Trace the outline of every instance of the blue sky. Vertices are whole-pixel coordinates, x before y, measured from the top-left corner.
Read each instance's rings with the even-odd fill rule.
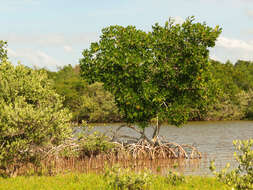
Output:
[[[163,25],[169,17],[173,17],[179,23],[189,16],[195,16],[198,22],[205,22],[211,26],[219,25],[224,29],[216,44],[215,48],[211,49],[210,54],[211,58],[224,62],[229,59],[233,62],[239,59],[248,60],[253,60],[253,0],[105,0],[23,0],[0,0],[0,39],[8,42],[8,51],[10,60],[16,64],[19,60],[23,64],[30,66],[43,67],[54,70],[67,64],[76,65],[81,57],[82,50],[88,47],[91,42],[98,40],[101,29],[110,25],[134,25],[138,28],[148,31],[154,23],[158,22]]]

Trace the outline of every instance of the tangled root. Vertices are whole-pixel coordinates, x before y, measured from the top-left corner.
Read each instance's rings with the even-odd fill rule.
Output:
[[[120,126],[116,131],[112,139],[113,142],[119,145],[120,148],[117,151],[117,155],[119,159],[122,157],[126,158],[127,155],[127,157],[131,157],[135,159],[176,159],[182,158],[193,159],[199,159],[202,157],[200,152],[198,151],[196,147],[189,145],[186,144],[180,145],[176,143],[172,142],[167,142],[166,140],[162,140],[162,138],[156,137],[151,140],[147,137],[146,136],[144,130],[139,130],[132,126]],[[116,133],[123,127],[127,127],[133,130],[141,135],[140,138],[137,138],[125,135],[120,135]],[[127,139],[129,143],[124,143],[118,139],[122,139],[122,138],[126,140]],[[156,133],[156,129],[154,133]],[[122,154],[124,155],[119,155]]]
[[[140,139],[138,142],[125,145],[122,145],[120,149],[117,151],[117,155],[120,161],[123,157],[124,158],[128,157],[136,159],[152,159],[150,160],[159,159],[173,159],[184,158],[197,159],[201,158],[201,154],[195,147],[188,145],[180,145],[176,143],[151,143],[144,139]]]

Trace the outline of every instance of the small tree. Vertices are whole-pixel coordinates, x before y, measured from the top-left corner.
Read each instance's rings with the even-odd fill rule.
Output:
[[[3,172],[8,175],[13,175],[18,168],[24,164],[30,162],[35,163],[49,148],[62,142],[67,137],[71,135],[71,132],[69,123],[71,116],[68,110],[64,109],[62,106],[62,99],[53,89],[50,81],[49,81],[45,72],[33,70],[22,65],[14,66],[7,62],[2,62],[0,65],[0,142],[0,173]]]
[[[153,138],[157,136],[159,132],[161,122],[167,121],[168,123],[179,126],[185,123],[188,119],[191,108],[201,107],[205,105],[208,98],[211,99],[210,93],[213,87],[210,85],[211,77],[208,72],[209,64],[209,47],[213,47],[217,38],[222,31],[217,25],[214,29],[204,24],[198,23],[194,23],[194,18],[190,16],[182,25],[178,24],[174,24],[173,20],[169,20],[164,26],[154,25],[151,32],[147,32],[137,29],[133,26],[111,26],[103,29],[99,41],[91,44],[90,48],[83,51],[83,57],[80,62],[83,77],[91,83],[96,82],[103,82],[105,89],[109,91],[114,95],[117,106],[122,113],[126,122],[130,124],[138,124],[144,130],[148,125],[152,118],[157,118],[157,126],[154,131]]]

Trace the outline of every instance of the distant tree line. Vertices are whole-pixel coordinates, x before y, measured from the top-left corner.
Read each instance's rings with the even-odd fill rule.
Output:
[[[192,109],[190,120],[232,120],[253,119],[253,63],[252,61],[245,61],[239,60],[233,65],[229,60],[225,63],[213,60],[210,60],[210,69],[211,73],[216,80],[215,80],[219,90],[216,95],[219,96],[214,104],[207,104],[204,107]],[[75,122],[79,122],[83,120],[90,122],[120,122],[122,117],[117,108],[113,97],[110,93],[104,90],[102,83],[96,83],[89,85],[80,75],[80,65],[73,66],[69,65],[60,69],[56,72],[47,71],[49,76],[54,82],[54,87],[57,93],[65,97],[65,99],[63,103],[65,107],[69,108],[73,116],[72,120]]]
[[[229,61],[222,63],[217,61],[211,60],[211,72],[215,79],[217,79],[220,90],[220,94],[217,103],[213,107],[209,108],[209,110],[203,119],[222,120],[229,120],[252,119],[253,117],[253,105],[252,99],[253,95],[252,91],[253,87],[253,62],[249,61],[245,61],[239,60],[234,64]]]
[[[54,87],[57,93],[64,97],[63,105],[69,109],[72,113],[73,117],[72,118],[73,122],[80,122],[83,120],[90,122],[117,122],[121,121],[121,116],[115,104],[113,96],[108,92],[103,89],[103,83],[96,83],[89,85],[80,75],[80,65],[73,67],[69,65],[64,67],[55,72],[47,71],[49,78],[54,81]]]

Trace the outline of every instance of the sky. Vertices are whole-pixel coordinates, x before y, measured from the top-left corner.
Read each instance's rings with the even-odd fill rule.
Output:
[[[253,0],[92,0],[0,0],[0,40],[8,41],[8,54],[9,58],[13,64],[20,62],[25,65],[38,68],[46,68],[50,70],[55,71],[67,64],[77,65],[84,49],[88,48],[91,42],[98,41],[102,29],[111,25],[123,25],[121,26],[133,25],[140,29],[147,31],[151,30],[151,26],[157,23],[163,25],[170,17],[174,18],[176,22],[180,23],[190,16],[195,16],[197,22],[206,22],[209,26],[214,27],[218,24],[222,29],[222,33],[218,39],[214,48],[210,49],[210,58],[223,62],[230,60],[233,64],[239,59],[253,61]]]

